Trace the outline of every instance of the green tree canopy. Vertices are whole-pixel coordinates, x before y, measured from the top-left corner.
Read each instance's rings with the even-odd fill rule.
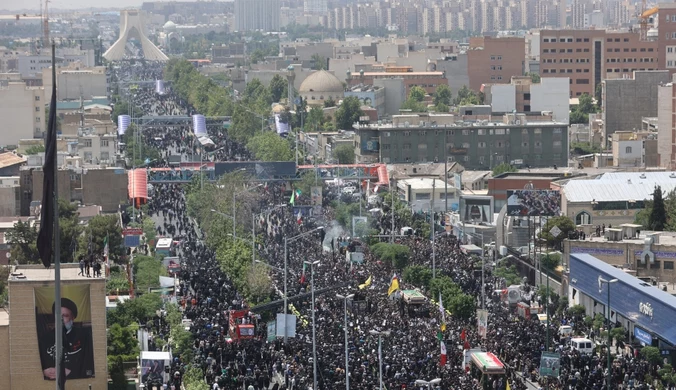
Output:
[[[403,269],[408,263],[410,252],[410,248],[404,245],[381,242],[370,247],[371,251],[380,259],[385,262],[390,264],[398,269]]]
[[[337,159],[339,164],[355,164],[355,153],[354,148],[351,144],[343,143],[336,147],[332,152],[335,159]]]
[[[42,144],[30,146],[31,147],[27,148],[24,154],[29,155],[36,155],[36,154],[45,152],[45,147],[43,143]]]
[[[311,56],[312,68],[312,69],[317,70],[325,70],[326,68],[326,59],[322,57],[320,53],[316,53]]]
[[[273,102],[280,102],[282,98],[286,98],[288,93],[288,82],[283,77],[276,73],[271,80],[269,88],[271,93]]]
[[[160,287],[159,280],[159,276],[167,276],[167,270],[162,264],[160,260],[150,256],[137,255],[134,260],[135,290],[143,292],[147,291],[150,288],[155,288]]]
[[[38,233],[36,226],[29,221],[23,222],[19,220],[15,223],[14,227],[8,230],[5,234],[5,241],[10,244],[10,253],[12,261],[16,261],[20,264],[32,264],[39,263],[40,259],[36,244]]]
[[[518,170],[510,164],[505,162],[495,166],[492,173],[494,177],[504,173],[513,172],[517,172]]]
[[[312,131],[316,129],[320,130],[323,125],[325,121],[324,113],[322,108],[317,106],[313,106],[310,110],[306,118],[305,123],[305,128]]]
[[[350,96],[345,98],[336,113],[336,120],[338,128],[342,130],[351,130],[354,123],[358,122],[361,115],[363,115],[363,111],[361,109],[361,103],[356,96]]]
[[[83,233],[79,236],[78,249],[78,255],[88,254],[90,241],[91,243],[91,252],[95,254],[103,254],[105,237],[108,237],[109,253],[111,260],[118,261],[124,254],[122,230],[119,225],[119,221],[116,215],[99,215],[92,218],[85,227]]]
[[[428,267],[417,265],[413,265],[405,268],[403,273],[403,277],[404,281],[413,285],[420,287],[427,287],[432,279],[432,271]]]
[[[655,231],[663,231],[667,223],[667,214],[663,196],[662,190],[660,186],[655,186],[653,193],[652,209],[648,221],[648,228]]]
[[[424,100],[426,95],[426,91],[421,87],[417,86],[413,86],[410,90],[409,92],[408,99],[411,99],[417,102],[421,102]]]
[[[564,239],[568,238],[568,234],[575,229],[575,224],[568,216],[557,216],[548,219],[539,236],[542,239],[546,240],[548,247],[561,250],[561,244]],[[550,232],[555,225],[562,231],[557,237],[554,237]]]
[[[476,93],[470,89],[465,85],[458,91],[458,93],[454,101],[454,105],[458,106],[459,105],[473,105],[480,104],[480,100]]]
[[[441,104],[448,106],[452,103],[452,94],[451,90],[449,86],[445,84],[440,84],[436,89],[434,97],[434,104],[437,106]]]
[[[266,131],[267,132],[259,133],[252,137],[247,144],[248,149],[256,156],[257,160],[264,161],[290,161],[294,159],[294,154],[287,139],[280,137],[276,132]]]

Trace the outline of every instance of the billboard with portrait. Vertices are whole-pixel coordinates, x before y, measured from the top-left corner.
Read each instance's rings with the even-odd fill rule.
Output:
[[[460,217],[463,222],[484,223],[491,223],[493,219],[494,200],[492,196],[480,196],[460,196]]]
[[[540,376],[544,377],[545,376],[551,377],[558,378],[560,369],[560,357],[558,353],[553,353],[543,352],[541,356],[539,372]]]
[[[507,190],[507,214],[511,216],[558,216],[561,212],[561,197],[559,191],[549,190]]]
[[[95,377],[94,364],[90,295],[90,284],[62,285],[61,316],[64,326],[64,361],[67,380],[90,378]],[[54,311],[55,307],[54,286],[34,287],[34,294],[37,334],[42,373],[45,380],[56,380],[55,359],[55,318]]]
[[[169,352],[153,351],[142,351],[140,356],[141,362],[141,377],[142,383],[155,382],[166,382],[168,378],[165,372],[165,366],[171,366],[171,355]]]

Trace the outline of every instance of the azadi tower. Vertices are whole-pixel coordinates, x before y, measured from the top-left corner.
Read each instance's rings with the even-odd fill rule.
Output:
[[[127,41],[131,38],[135,38],[141,43],[143,55],[145,59],[153,61],[167,61],[168,57],[146,37],[144,33],[145,29],[141,14],[139,10],[122,10],[120,17],[120,37],[103,55],[107,60],[112,61],[124,59]]]

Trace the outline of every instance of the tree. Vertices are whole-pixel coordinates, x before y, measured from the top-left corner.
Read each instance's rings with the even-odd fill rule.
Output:
[[[602,102],[603,88],[602,83],[598,83],[596,86],[595,91],[595,96],[597,103],[597,107],[602,107]]]
[[[574,109],[570,111],[569,120],[570,124],[586,124],[590,121],[588,119],[588,114],[586,114],[582,112],[577,109]]]
[[[271,80],[269,88],[272,95],[273,102],[279,102],[282,98],[286,98],[288,93],[288,82],[282,78],[279,74],[275,74]]]
[[[663,231],[665,226],[667,222],[667,215],[665,205],[663,198],[663,194],[660,186],[655,186],[653,193],[652,209],[648,221],[648,228],[655,231]]]
[[[250,56],[250,61],[252,64],[256,64],[264,59],[264,53],[262,50],[258,49],[256,49]]]
[[[454,105],[458,106],[459,105],[475,105],[480,103],[479,99],[475,92],[471,90],[465,85],[458,91],[458,93],[454,101]]]
[[[247,288],[245,294],[249,303],[256,305],[264,302],[269,298],[272,286],[271,281],[267,267],[261,264],[256,264],[249,269],[246,279],[246,284]]]
[[[327,108],[336,107],[336,101],[332,98],[330,98],[324,101],[324,108]]]
[[[135,330],[131,327],[124,327],[117,323],[110,326],[108,330],[107,344],[108,358],[114,357],[112,358],[122,357],[124,361],[135,361],[139,351],[138,342],[136,338]]]
[[[343,143],[335,148],[332,153],[335,159],[337,159],[339,164],[355,164],[355,153],[354,148],[351,144]]]
[[[146,291],[150,288],[155,288],[160,287],[159,280],[159,276],[167,276],[167,269],[162,265],[161,261],[153,257],[148,256],[138,255],[134,259],[135,290],[142,291]]]
[[[476,315],[476,301],[474,297],[470,295],[466,294],[459,294],[454,296],[449,300],[445,301],[448,302],[447,307],[453,315],[462,319],[470,319]]]
[[[317,70],[325,70],[326,68],[326,59],[322,57],[320,53],[316,53],[311,56],[311,61],[313,64],[312,69]]]
[[[441,103],[438,104],[434,106],[434,111],[436,112],[445,113],[449,112],[449,108],[450,109],[448,105]]]
[[[542,239],[546,240],[547,244],[550,248],[556,248],[561,250],[561,244],[563,240],[568,237],[568,233],[575,230],[575,224],[568,216],[556,216],[548,219],[539,236]],[[556,225],[562,232],[555,238],[549,231]]]
[[[338,129],[344,130],[348,130],[352,129],[353,124],[359,121],[360,116],[362,116],[363,112],[361,109],[361,103],[356,96],[350,96],[345,98],[336,113],[336,120]]]
[[[404,110],[409,110],[412,112],[425,112],[427,111],[427,107],[424,103],[417,101],[414,99],[409,98],[402,104],[401,109]]]
[[[593,113],[597,112],[597,108],[595,104],[594,103],[593,99],[589,94],[585,93],[583,93],[579,98],[579,103],[577,107],[577,109],[581,112],[586,114]]]
[[[325,120],[323,110],[322,108],[317,106],[313,106],[310,110],[306,118],[305,123],[305,129],[316,130],[317,128],[321,128]]]
[[[417,102],[421,102],[425,99],[426,93],[426,91],[421,87],[417,86],[413,86],[410,90],[409,92],[408,99],[411,99]]]
[[[492,272],[493,275],[497,277],[504,278],[508,286],[513,285],[520,285],[522,281],[521,277],[518,273],[515,266],[499,266],[495,268]]]
[[[127,300],[123,302],[119,302],[115,308],[107,312],[107,322],[110,327],[113,324],[118,324],[123,327],[127,327],[134,323],[145,324],[156,315],[156,311],[162,307],[162,297],[158,294],[145,293],[134,299]]]
[[[651,346],[647,346],[642,348],[640,352],[643,357],[651,364],[653,365],[660,364],[662,360],[662,359],[659,348]]]
[[[231,239],[221,242],[216,251],[216,258],[219,263],[221,268],[226,275],[232,280],[239,291],[245,291],[246,287],[246,279],[252,260],[251,248],[248,243],[230,238]]]
[[[410,249],[408,246],[397,244],[393,244],[381,242],[374,245],[369,249],[380,259],[385,262],[389,263],[396,268],[401,270],[407,265],[410,253]]]
[[[24,154],[29,155],[35,155],[39,153],[43,153],[45,152],[45,148],[44,144],[37,144],[39,145],[34,145],[27,148]]]
[[[513,172],[517,172],[518,170],[510,164],[505,162],[503,162],[493,168],[493,177],[500,175],[504,173]]]
[[[108,236],[109,254],[111,260],[118,261],[124,254],[122,231],[118,219],[116,215],[99,215],[94,217],[90,220],[79,238],[78,249],[78,254],[85,254],[89,253],[89,245],[91,241],[91,253],[102,254],[104,249],[104,239]]]
[[[542,256],[540,261],[543,268],[551,272],[555,271],[556,267],[558,267],[561,263],[561,256],[558,254],[547,254],[543,256]]]
[[[17,221],[14,226],[5,233],[5,239],[10,245],[10,251],[11,259],[21,264],[33,264],[38,263],[40,259],[36,244],[38,233],[36,226],[27,221],[25,222]]]
[[[540,75],[534,72],[528,72],[524,75],[530,77],[533,84],[540,83],[541,79]]]
[[[247,144],[247,148],[255,155],[258,160],[271,162],[272,161],[291,161],[295,157],[288,141],[275,133],[276,132],[267,131],[262,133],[257,134],[251,138]]]
[[[251,139],[260,128],[260,121],[256,116],[241,105],[236,105],[232,117],[231,125],[228,131],[228,135],[238,142],[246,143]]]
[[[437,88],[435,92],[434,101],[434,106],[438,106],[441,104],[448,106],[451,104],[452,94],[451,90],[448,85],[444,84],[440,84]]]
[[[405,267],[403,274],[403,278],[406,282],[419,287],[427,287],[432,279],[432,271],[428,267],[417,265]]]

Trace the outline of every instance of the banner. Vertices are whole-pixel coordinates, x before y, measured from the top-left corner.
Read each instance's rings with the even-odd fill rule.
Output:
[[[486,310],[478,309],[477,312],[477,325],[478,333],[481,338],[486,338],[487,331],[488,311]]]
[[[507,214],[510,216],[558,216],[561,212],[561,196],[559,191],[551,190],[507,190]]]
[[[171,355],[169,352],[151,351],[143,351],[140,356],[141,362],[141,378],[143,383],[158,383],[160,386],[168,380],[168,375],[165,371],[165,366],[171,366]]]
[[[270,321],[268,322],[267,323],[267,341],[270,342],[274,342],[276,339],[276,321]]]
[[[560,369],[560,357],[558,353],[554,353],[542,352],[540,363],[539,374],[541,377],[544,376],[558,378]]]
[[[69,285],[62,285],[61,314],[64,324],[64,361],[67,380],[95,377],[94,364],[90,294],[89,284],[81,284]],[[45,380],[56,380],[56,375],[54,350],[55,352],[54,295],[54,286],[34,287],[36,325],[42,373]]]
[[[321,186],[314,186],[312,187],[311,188],[311,204],[314,206],[321,206],[323,201],[322,199],[323,191]]]
[[[463,222],[486,223],[492,223],[493,219],[494,204],[494,200],[492,196],[468,195],[462,195],[459,201],[460,217]]]

